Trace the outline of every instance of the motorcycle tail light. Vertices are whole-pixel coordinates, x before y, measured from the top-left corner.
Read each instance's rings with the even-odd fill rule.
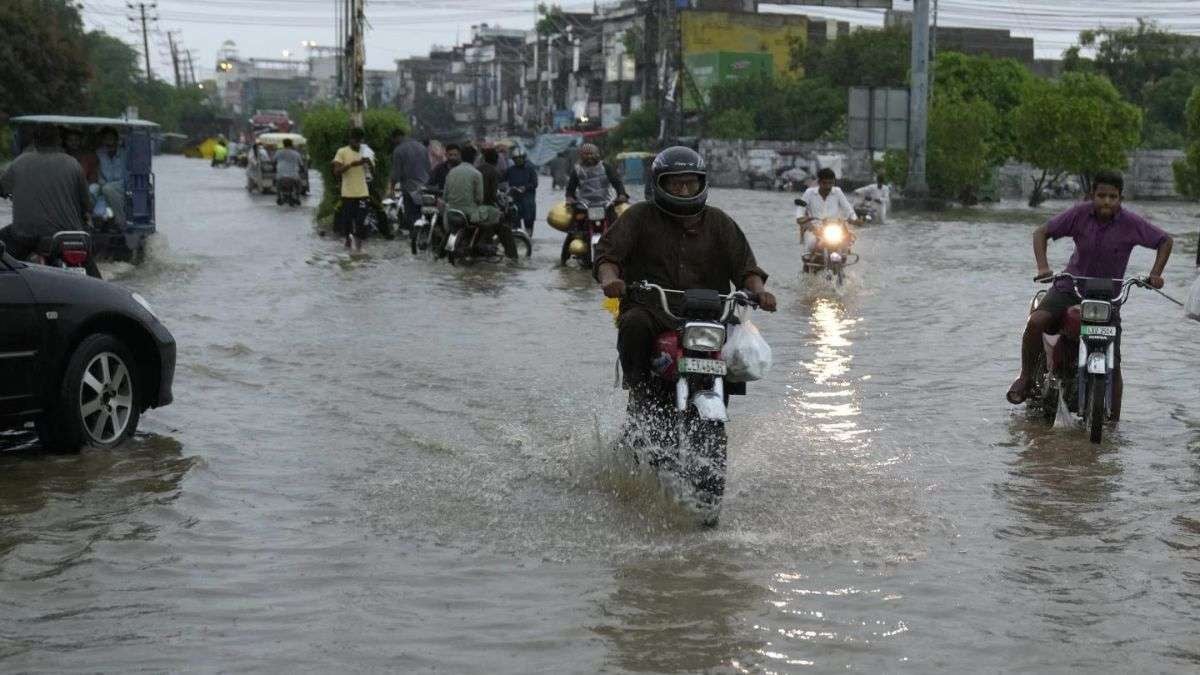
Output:
[[[682,334],[682,344],[684,349],[692,351],[711,352],[719,351],[724,344],[726,331],[723,325],[715,323],[705,323],[696,322],[685,325]]]
[[[1083,321],[1091,323],[1107,323],[1111,315],[1111,304],[1104,301],[1086,300],[1081,303],[1081,317]]]
[[[85,264],[88,258],[88,254],[87,251],[79,249],[71,249],[69,250],[63,250],[61,254],[61,258],[68,266],[81,266]]]

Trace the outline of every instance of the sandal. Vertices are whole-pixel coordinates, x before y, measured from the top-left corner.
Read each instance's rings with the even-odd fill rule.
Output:
[[[1009,403],[1014,405],[1018,405],[1025,402],[1028,396],[1029,382],[1026,377],[1020,375],[1013,383],[1006,394],[1006,398]]]

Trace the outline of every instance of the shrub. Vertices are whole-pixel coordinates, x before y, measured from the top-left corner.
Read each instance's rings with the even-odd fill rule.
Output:
[[[331,218],[339,197],[339,180],[332,173],[332,161],[338,149],[347,143],[350,126],[350,116],[348,110],[333,106],[321,106],[310,110],[301,120],[301,129],[307,139],[311,166],[320,173],[324,188],[322,201],[318,208],[316,217],[319,222],[327,222]],[[392,149],[390,139],[391,132],[398,127],[409,131],[409,125],[404,114],[399,111],[383,108],[366,110],[364,114],[365,141],[376,154],[373,185],[378,194],[383,194],[387,187]]]

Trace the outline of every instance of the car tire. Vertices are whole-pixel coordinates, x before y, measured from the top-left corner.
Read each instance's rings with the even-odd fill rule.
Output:
[[[136,363],[126,345],[111,334],[99,333],[86,337],[72,353],[50,408],[35,421],[37,432],[43,448],[56,452],[76,452],[85,445],[105,449],[115,448],[136,432],[140,416],[140,381]]]

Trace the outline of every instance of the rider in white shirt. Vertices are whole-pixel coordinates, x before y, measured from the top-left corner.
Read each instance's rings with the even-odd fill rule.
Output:
[[[829,219],[840,219],[852,223],[857,223],[855,210],[841,189],[835,186],[836,174],[832,169],[824,168],[818,172],[818,186],[809,188],[801,198],[807,205],[797,207],[796,222],[801,228],[801,233],[805,254],[811,253],[816,246],[817,236],[813,230],[821,221]]]
[[[854,192],[863,202],[869,206],[869,202],[873,201],[877,203],[876,211],[877,215],[877,222],[882,223],[886,221],[886,216],[890,202],[890,186],[885,183],[883,175],[879,173],[876,183],[866,185],[855,190]]]

